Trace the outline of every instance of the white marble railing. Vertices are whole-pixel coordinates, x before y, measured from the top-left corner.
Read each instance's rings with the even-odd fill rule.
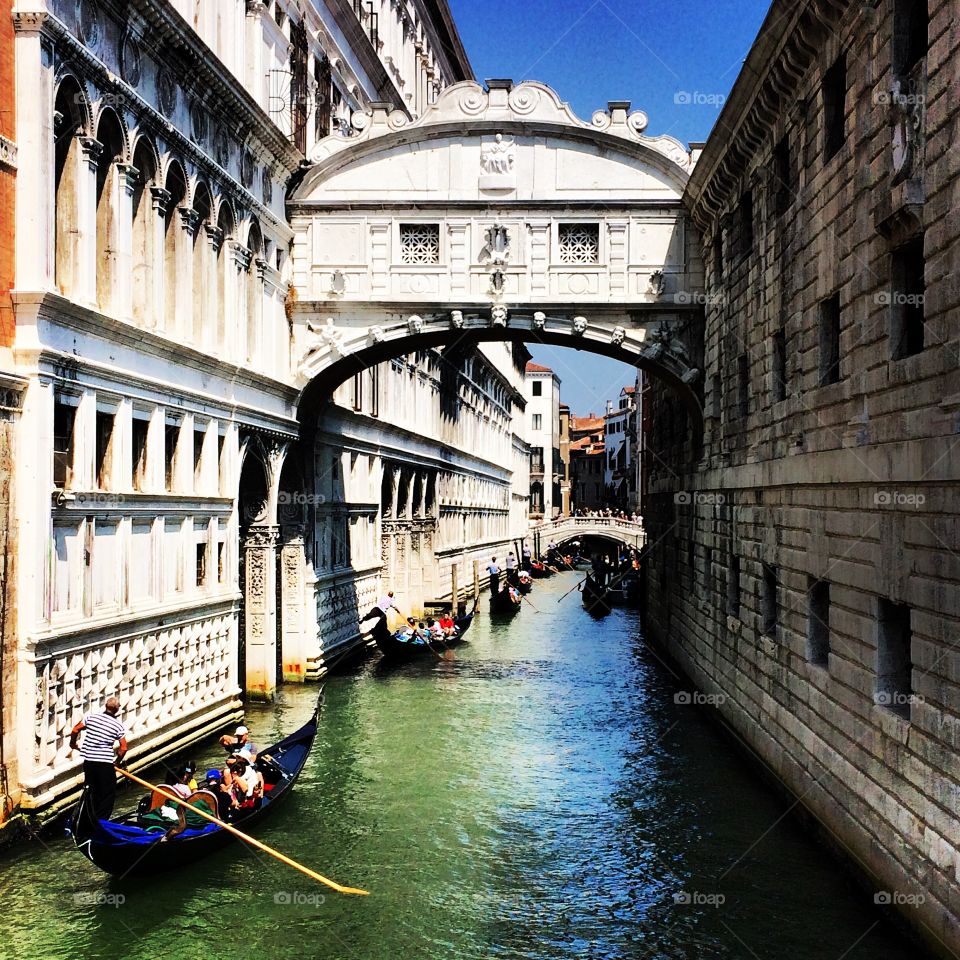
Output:
[[[642,521],[625,520],[611,517],[591,517],[561,517],[551,521],[544,521],[530,526],[529,535],[539,534],[541,538],[545,537],[558,542],[577,536],[608,536],[634,546],[642,546],[645,541],[645,531]],[[546,544],[541,544],[542,549]]]

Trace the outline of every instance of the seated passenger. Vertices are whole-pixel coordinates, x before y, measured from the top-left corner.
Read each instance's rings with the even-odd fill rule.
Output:
[[[455,635],[455,622],[449,613],[444,613],[440,618],[438,622],[441,629],[445,636],[449,637]]]
[[[197,788],[196,782],[193,776],[194,769],[192,765],[187,765],[180,770],[169,787],[176,795],[186,798],[190,796]]]
[[[232,809],[238,806],[229,787],[225,785],[223,775],[220,770],[212,769],[207,771],[204,787],[209,790],[216,796],[218,804],[217,816],[224,821],[228,819]]]
[[[231,753],[240,749],[249,741],[249,733],[248,729],[244,724],[237,727],[234,735],[225,735],[220,738],[220,743],[227,753]]]

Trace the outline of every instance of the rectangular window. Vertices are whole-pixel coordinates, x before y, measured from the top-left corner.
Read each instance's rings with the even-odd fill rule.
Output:
[[[824,162],[829,161],[839,150],[845,141],[845,106],[847,79],[845,54],[841,54],[824,75],[822,88],[823,98],[824,154]]]
[[[577,223],[561,223],[558,227],[559,262],[565,264],[599,264],[599,224]]]
[[[226,559],[225,544],[222,540],[217,543],[217,575],[218,583],[222,584],[226,582]]]
[[[794,181],[794,166],[790,150],[788,137],[784,135],[774,149],[775,187],[775,208],[777,216],[781,216],[785,214],[791,205],[796,191],[796,185]]]
[[[112,457],[115,420],[115,413],[98,409],[96,413],[95,438],[95,471],[97,488],[101,490],[110,489],[112,476]]]
[[[921,352],[924,348],[924,334],[925,266],[923,246],[923,238],[919,237],[893,251],[891,258],[890,324],[891,336],[891,357],[896,360]]]
[[[132,420],[131,448],[130,452],[132,485],[134,490],[141,491],[145,489],[147,478],[147,460],[149,425],[149,414],[134,409]]]
[[[718,283],[723,280],[724,273],[723,254],[722,232],[718,229],[718,231],[714,238],[713,245],[713,253],[715,278]]]
[[[542,428],[542,414],[533,414],[532,419],[532,429],[535,431],[540,431]]]
[[[533,381],[531,385],[532,389],[532,396],[537,397],[542,396],[542,389],[543,385],[542,381],[536,380],[538,381]]]
[[[807,660],[819,666],[827,667],[830,649],[830,630],[829,626],[830,604],[830,585],[828,581],[820,580],[810,577],[808,584]]]
[[[929,21],[927,3],[923,0],[894,0],[893,53],[893,71],[899,77],[907,76],[928,52],[928,29]]]
[[[207,571],[207,545],[205,541],[198,541],[195,546],[195,583],[197,587],[202,587],[206,585]]]
[[[225,456],[225,445],[226,433],[218,431],[217,444],[218,482],[218,493],[222,493],[225,487],[225,479],[227,467]]]
[[[876,702],[909,720],[912,694],[911,617],[908,605],[891,602],[883,598],[878,598],[878,642],[876,666]]]
[[[819,303],[819,382],[822,386],[840,381],[840,296],[838,292]]]
[[[530,468],[533,473],[544,473],[544,448],[540,446],[532,446],[530,454]]]
[[[772,393],[774,402],[785,400],[787,393],[787,367],[786,344],[786,327],[782,326],[774,332],[772,340]]]
[[[741,353],[737,359],[738,395],[738,413],[741,418],[746,418],[749,413],[749,363],[747,353]]]
[[[370,390],[371,394],[370,401],[370,414],[373,418],[379,416],[380,373],[379,365],[375,365],[369,368],[370,376]]]
[[[729,558],[727,589],[727,614],[733,617],[739,617],[740,613],[740,558],[735,554],[731,554]]]
[[[400,262],[404,264],[425,265],[434,265],[440,263],[440,224],[416,223],[400,224]]]
[[[76,407],[65,402],[63,397],[56,397],[54,408],[53,469],[54,485],[61,489],[69,489],[73,482],[74,472],[74,433],[76,417]]]
[[[742,195],[738,205],[739,248],[740,256],[746,256],[752,251],[754,243],[754,222],[753,195],[751,190],[747,190]]]
[[[181,428],[180,422],[167,420],[165,424],[164,451],[165,477],[165,489],[169,492],[174,490],[176,478],[176,464]]]
[[[203,450],[206,436],[206,427],[198,428],[195,427],[193,437],[193,455],[194,489],[197,492],[202,492],[202,487]]]
[[[762,631],[767,637],[776,638],[779,614],[777,589],[778,589],[776,568],[771,565],[764,563],[762,567],[763,578],[762,589]]]
[[[352,409],[359,412],[362,408],[363,371],[360,371],[353,375],[352,386]]]
[[[713,550],[709,547],[704,548],[703,575],[705,588],[710,589],[713,582],[713,568],[712,570]]]

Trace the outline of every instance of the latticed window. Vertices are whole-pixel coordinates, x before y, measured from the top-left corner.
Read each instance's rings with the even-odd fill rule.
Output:
[[[405,264],[440,264],[440,229],[438,224],[400,224],[400,233],[401,262]]]
[[[592,224],[571,223],[559,225],[559,259],[561,263],[578,264],[594,264],[599,262],[599,224]]]

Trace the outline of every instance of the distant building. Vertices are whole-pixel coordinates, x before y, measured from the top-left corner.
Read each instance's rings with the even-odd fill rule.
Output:
[[[605,479],[606,451],[604,435],[605,418],[591,413],[584,417],[570,416],[569,445],[572,511],[601,509],[605,504]]]
[[[617,403],[609,402],[604,426],[605,462],[604,480],[606,493],[606,506],[631,512],[636,498],[636,474],[634,465],[636,452],[635,395],[635,385],[622,387]]]
[[[562,402],[559,407],[560,429],[560,487],[561,499],[560,516],[569,516],[571,512],[571,479],[570,456],[570,428],[571,414],[569,406]]]
[[[526,364],[525,379],[527,438],[530,445],[530,520],[535,521],[560,515],[561,505],[560,406],[560,378],[549,368],[531,361]]]

